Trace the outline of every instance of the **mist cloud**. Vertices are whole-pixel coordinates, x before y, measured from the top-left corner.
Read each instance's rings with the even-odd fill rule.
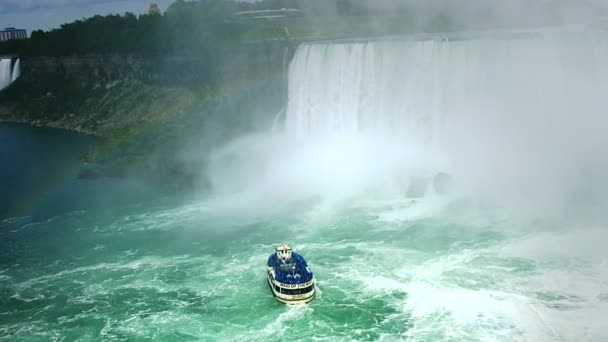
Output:
[[[250,195],[254,202],[314,198],[333,201],[381,195],[403,197],[411,185],[421,179],[431,179],[440,171],[453,175],[459,196],[550,214],[592,217],[608,204],[608,163],[605,106],[608,72],[603,58],[608,52],[608,33],[585,28],[560,28],[554,29],[506,32],[502,31],[453,39],[448,36],[416,40],[400,39],[374,42],[301,45],[291,66],[289,101],[284,135],[256,135],[243,138],[218,151],[212,163],[211,177],[216,190]]]

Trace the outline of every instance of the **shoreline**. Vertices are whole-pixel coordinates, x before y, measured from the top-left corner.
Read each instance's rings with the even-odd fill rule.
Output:
[[[89,137],[100,138],[105,138],[107,137],[98,133],[86,130],[81,130],[69,128],[70,127],[48,125],[40,123],[36,123],[36,121],[31,121],[21,120],[23,121],[7,119],[0,118],[0,125],[9,126],[19,126],[31,128],[42,129],[50,129],[55,130],[62,131],[66,133]]]

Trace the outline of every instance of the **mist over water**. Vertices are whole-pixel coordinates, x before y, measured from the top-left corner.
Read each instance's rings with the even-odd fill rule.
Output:
[[[315,238],[303,246],[317,252],[332,254],[335,247],[357,240],[355,251],[332,280],[342,283],[344,274],[364,289],[364,294],[384,298],[406,292],[406,300],[389,300],[387,307],[395,308],[414,325],[401,321],[397,339],[418,340],[575,340],[598,341],[607,337],[598,317],[608,312],[606,255],[595,241],[607,239],[605,210],[608,206],[608,139],[605,100],[608,94],[608,32],[583,26],[562,28],[459,33],[365,41],[341,41],[305,44],[299,47],[289,69],[289,99],[282,131],[246,136],[217,152],[211,163],[211,179],[218,196],[238,194],[240,208],[270,207],[283,212],[285,203],[295,203],[290,212],[306,211],[309,206],[322,205],[304,224]],[[433,183],[439,173],[451,175],[450,192],[440,192]],[[338,204],[360,211],[364,218],[344,209],[336,209]],[[422,183],[423,190],[416,196],[410,192]],[[334,233],[346,240],[323,238]],[[333,289],[330,279],[320,285]]]
[[[188,193],[166,197],[147,187],[131,198],[138,186],[127,187],[122,180],[72,180],[40,201],[53,209],[0,219],[0,340],[57,339],[266,341],[270,340],[507,341],[607,341],[605,318],[608,313],[608,258],[605,251],[608,199],[608,140],[605,101],[608,90],[608,32],[583,26],[558,29],[475,32],[396,37],[367,41],[338,41],[301,44],[289,68],[289,97],[286,109],[272,127],[238,138],[210,154],[207,171],[212,191],[194,199]],[[277,244],[288,242],[306,257],[317,280],[318,297],[307,306],[288,307],[274,301],[265,281],[265,261]],[[42,139],[35,149],[55,164],[67,165],[47,150],[47,140]],[[78,152],[63,156],[76,165]],[[29,168],[48,176],[50,167]],[[20,151],[11,146],[7,161]],[[19,165],[40,164],[42,157]],[[19,180],[19,167],[8,175]],[[31,179],[44,178],[33,172]]]
[[[289,101],[281,132],[244,137],[216,154],[211,164],[212,183],[218,192],[257,192],[255,197],[293,199],[345,200],[374,195],[404,198],[408,188],[421,179],[431,179],[440,172],[451,174],[458,196],[470,196],[492,202],[555,211],[569,210],[582,191],[588,199],[582,206],[606,204],[607,180],[600,175],[608,170],[606,121],[603,100],[607,94],[608,66],[603,61],[608,52],[608,32],[577,27],[528,31],[507,31],[390,39],[365,42],[336,42],[305,44],[298,49],[290,67],[289,78]]]

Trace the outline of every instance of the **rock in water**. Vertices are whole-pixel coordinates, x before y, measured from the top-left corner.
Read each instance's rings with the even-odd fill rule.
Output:
[[[427,192],[429,182],[429,178],[419,178],[421,179],[416,179],[411,182],[407,190],[407,195],[406,193],[407,198],[421,198],[425,196]]]
[[[437,194],[446,194],[450,192],[453,186],[453,181],[452,176],[446,173],[440,172],[434,177],[433,182],[433,186]]]

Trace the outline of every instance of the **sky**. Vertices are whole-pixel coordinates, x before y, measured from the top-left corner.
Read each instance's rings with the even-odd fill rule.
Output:
[[[147,12],[149,5],[153,2],[157,3],[163,12],[173,0],[0,0],[0,27],[14,27],[27,29],[29,35],[33,30],[42,29],[46,30],[58,27],[62,24],[68,22],[99,14],[103,15],[108,14],[131,12],[138,14]]]
[[[130,12],[138,14],[145,13],[152,2],[157,3],[163,12],[174,0],[0,0],[0,28],[9,27],[25,28],[30,34],[32,30],[41,29],[47,30],[58,27],[64,23],[100,14],[101,15]],[[477,13],[481,7],[489,7],[494,8],[501,12],[511,12],[514,17],[526,16],[526,13],[533,12],[535,6],[542,16],[549,4],[549,8],[557,8],[562,17],[567,16],[579,17],[584,21],[591,15],[596,16],[601,12],[603,17],[608,17],[608,0],[369,0],[374,6],[385,5],[392,3],[429,4],[434,2],[448,7],[450,12],[462,12],[462,8],[468,8]],[[245,1],[256,1],[254,0],[241,0]]]

